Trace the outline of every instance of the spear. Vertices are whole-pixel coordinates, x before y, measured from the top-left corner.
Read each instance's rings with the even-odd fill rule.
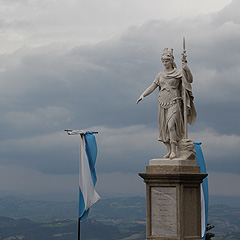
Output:
[[[186,62],[187,62],[186,57],[186,50],[185,37],[183,37],[183,45],[182,62],[182,73],[183,71],[182,79],[183,77],[182,81],[183,91],[184,94],[183,99],[184,115],[184,139],[188,139],[188,135],[187,120],[187,111],[186,94],[186,90],[184,84],[185,81],[187,81],[186,78],[185,73],[183,67]]]

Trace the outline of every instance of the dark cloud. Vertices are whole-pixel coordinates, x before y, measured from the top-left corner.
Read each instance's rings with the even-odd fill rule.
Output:
[[[239,23],[236,15],[232,17],[230,9],[236,7],[237,0],[219,13],[185,20],[177,19],[169,21],[159,20],[149,21],[139,27],[131,27],[121,36],[92,45],[76,46],[67,51],[53,45],[32,49],[22,49],[8,56],[4,55],[0,56],[0,61],[5,64],[5,71],[1,72],[0,90],[1,130],[1,163],[27,166],[45,173],[77,173],[78,139],[59,134],[66,128],[81,129],[91,128],[96,125],[102,131],[98,137],[100,162],[97,166],[101,172],[124,171],[133,172],[143,169],[149,159],[163,155],[164,147],[160,147],[157,138],[157,91],[138,105],[135,104],[138,97],[152,82],[157,74],[162,68],[160,60],[162,49],[166,47],[173,48],[177,64],[180,68],[183,35],[187,40],[187,49],[189,65],[194,75],[193,91],[198,112],[198,118],[195,128],[190,128],[194,133],[203,131],[208,128],[213,130],[219,137],[234,134],[239,137],[239,129],[240,114],[238,110],[240,84],[238,80],[239,70]],[[226,170],[230,172],[237,172],[231,167],[226,168],[226,162],[222,157],[216,171]],[[137,125],[145,127],[132,131],[129,135],[126,128]],[[212,154],[208,164],[213,169],[214,156]],[[234,159],[239,153],[230,153]],[[144,140],[148,135],[148,143]],[[113,138],[109,143],[108,137]],[[61,142],[58,138],[65,138]],[[224,146],[225,151],[229,146]]]

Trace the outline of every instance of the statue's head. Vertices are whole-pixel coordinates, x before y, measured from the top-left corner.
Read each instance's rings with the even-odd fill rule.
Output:
[[[172,60],[173,62],[174,58],[173,54],[173,50],[172,48],[169,52],[168,49],[169,48],[165,48],[164,47],[163,52],[161,59],[161,60],[165,59],[163,60]]]
[[[161,59],[162,61],[166,60],[171,62],[173,68],[177,67],[176,66],[176,65],[174,61],[173,50],[172,48],[169,52],[168,48],[164,48],[163,51],[163,53]]]

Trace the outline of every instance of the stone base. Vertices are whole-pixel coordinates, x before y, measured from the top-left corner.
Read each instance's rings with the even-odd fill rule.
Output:
[[[160,159],[152,159],[149,161],[149,165],[152,166],[167,166],[165,165],[170,166],[197,166],[197,164],[196,160],[186,160],[182,158],[177,158],[171,159],[167,158],[164,158]]]
[[[191,160],[175,159],[171,160],[167,159],[152,159],[149,166],[146,166],[146,173],[138,173],[144,180],[146,184],[146,210],[147,215],[146,230],[147,239],[150,240],[201,240],[201,202],[200,185],[202,181],[208,174],[201,174],[200,169],[196,164],[196,160]]]

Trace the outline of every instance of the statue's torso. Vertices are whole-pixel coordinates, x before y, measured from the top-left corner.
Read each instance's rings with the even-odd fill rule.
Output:
[[[158,102],[162,107],[167,108],[168,108],[176,103],[177,100],[181,99],[181,97],[179,89],[181,82],[181,70],[174,69],[172,72],[168,73],[167,73],[164,71],[163,71],[159,73],[154,81],[159,87]]]

